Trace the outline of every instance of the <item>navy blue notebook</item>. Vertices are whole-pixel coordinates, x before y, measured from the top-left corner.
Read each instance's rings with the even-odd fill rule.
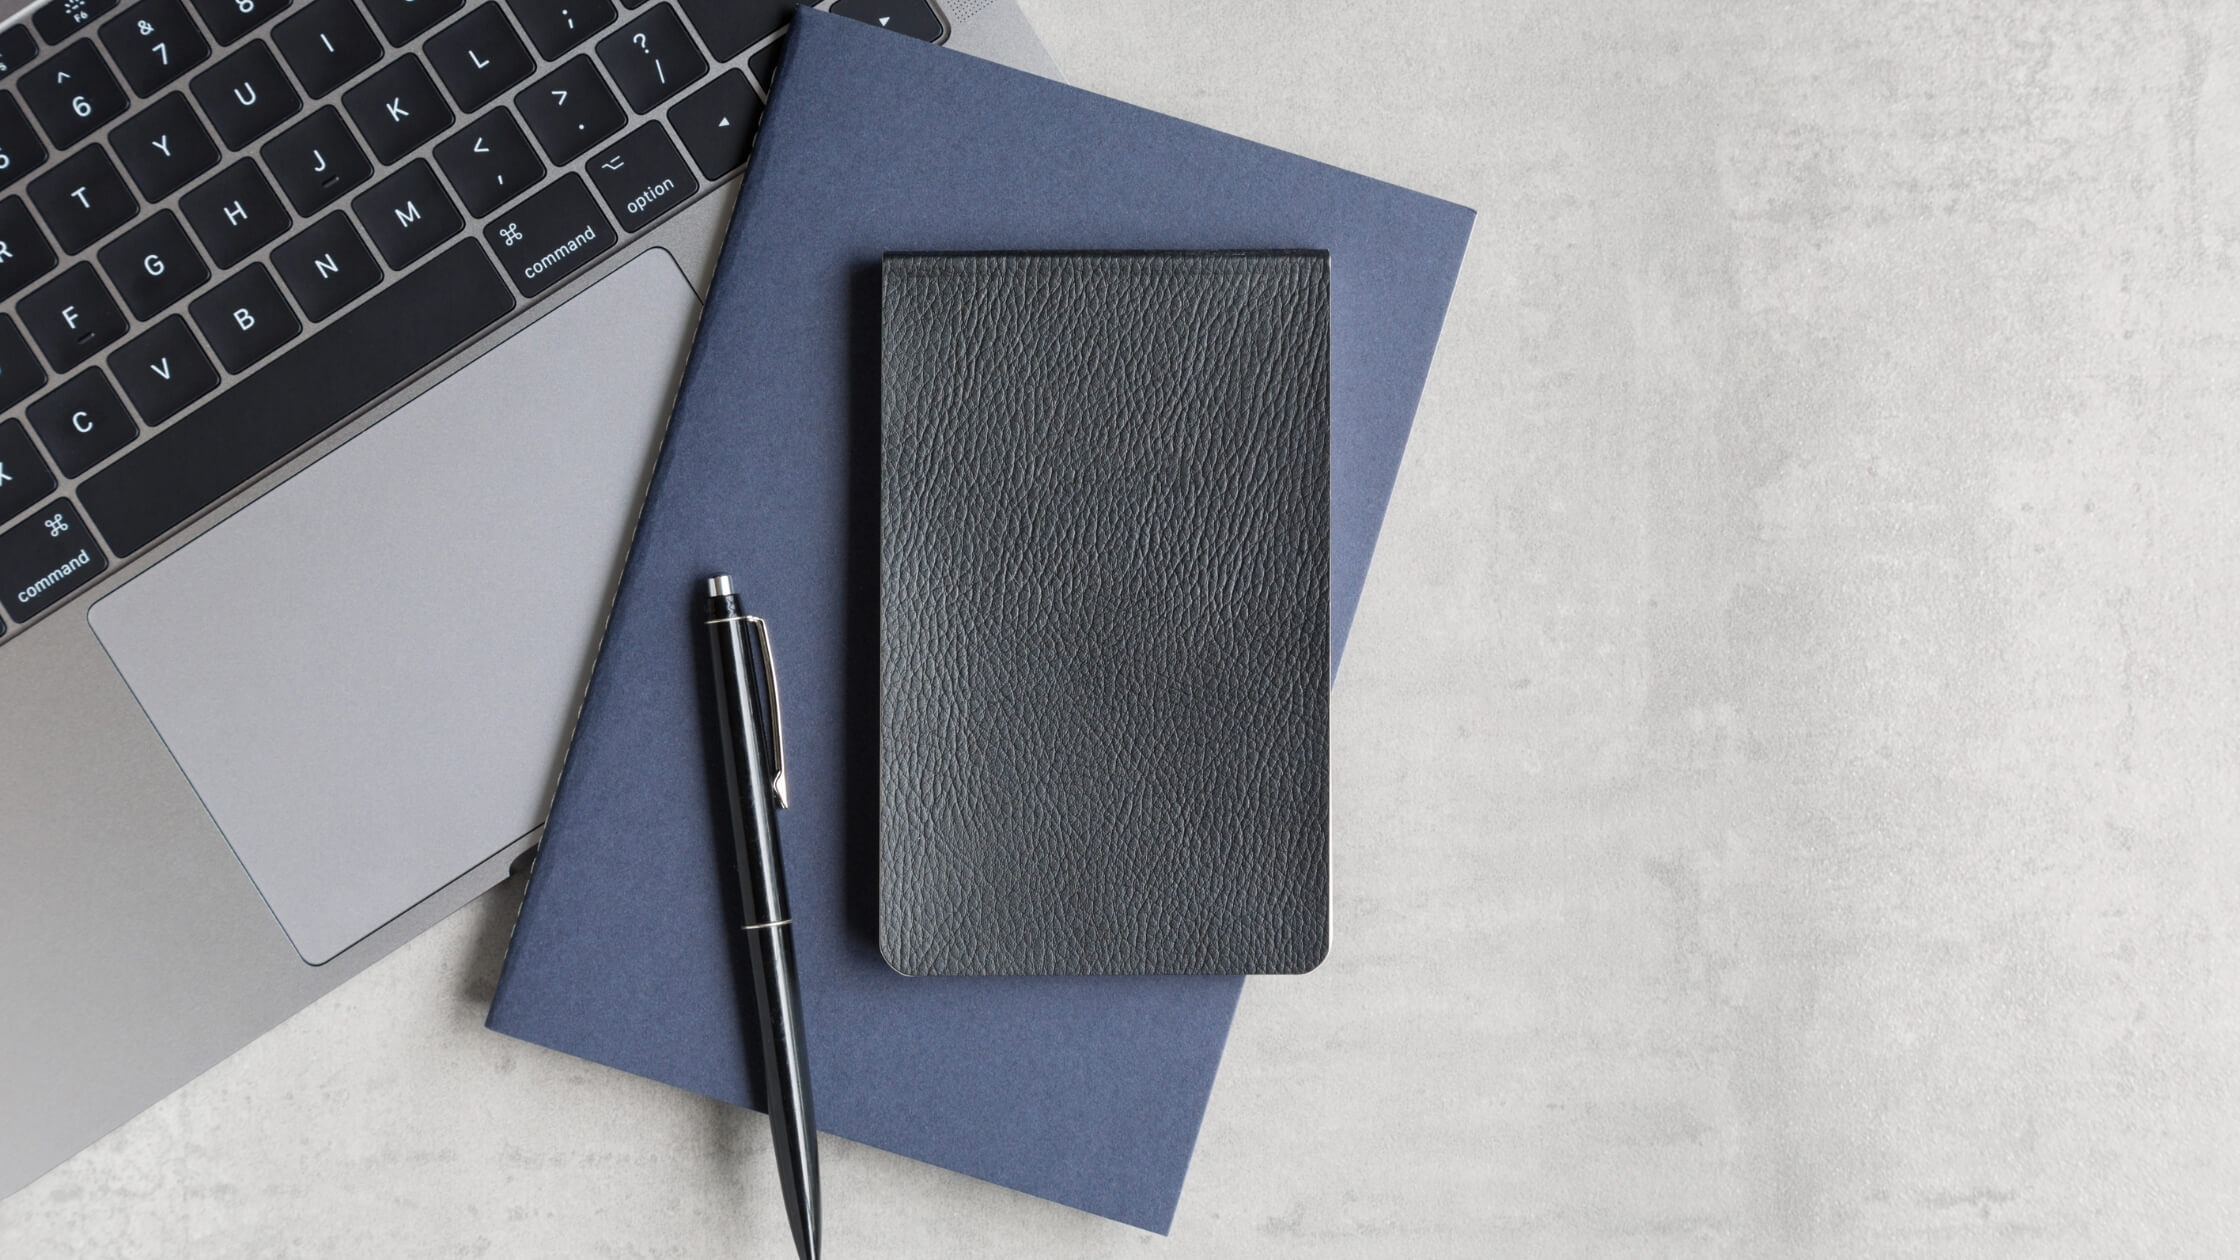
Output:
[[[817,1116],[824,1130],[1162,1233],[1170,1224],[1242,981],[1234,977],[904,979],[879,956],[875,793],[879,264],[885,251],[1321,248],[1332,254],[1332,662],[1357,599],[1470,228],[1470,210],[845,19],[800,12],[698,336],[488,1023],[493,1029],[737,1104],[758,1102],[734,979],[735,918],[717,844],[723,776],[709,764],[696,592],[707,575],[727,571],[772,630],[783,684],[791,807],[782,818]]]

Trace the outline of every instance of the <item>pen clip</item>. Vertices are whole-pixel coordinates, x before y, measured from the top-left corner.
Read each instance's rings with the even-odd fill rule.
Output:
[[[770,786],[779,808],[789,807],[783,734],[782,709],[775,666],[773,641],[765,620],[748,614],[744,619],[756,631],[757,643],[756,649],[769,708],[769,721],[764,737],[765,747],[774,767]]]

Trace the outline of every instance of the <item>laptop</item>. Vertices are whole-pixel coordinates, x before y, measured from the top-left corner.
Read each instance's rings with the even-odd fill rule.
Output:
[[[779,0],[47,0],[0,23],[0,1013],[0,1196],[17,1189],[501,880],[537,840],[792,9]],[[1043,74],[1055,71],[1013,0],[824,0],[820,7]]]

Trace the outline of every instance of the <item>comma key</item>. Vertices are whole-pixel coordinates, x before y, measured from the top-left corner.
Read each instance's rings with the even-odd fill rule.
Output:
[[[55,500],[45,505],[24,522],[0,534],[0,603],[10,620],[20,625],[77,590],[105,570],[107,562],[103,551],[68,500]]]
[[[490,223],[484,233],[501,265],[525,297],[534,297],[563,281],[615,245],[616,234],[579,175],[570,173]]]

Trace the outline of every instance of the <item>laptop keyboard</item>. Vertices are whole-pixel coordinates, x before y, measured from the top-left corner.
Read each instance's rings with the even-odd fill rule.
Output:
[[[743,164],[790,3],[771,0],[548,0],[55,0],[0,33],[0,609],[0,636],[38,616],[475,337],[661,220]],[[892,22],[911,2],[855,16],[938,35],[938,17]]]

